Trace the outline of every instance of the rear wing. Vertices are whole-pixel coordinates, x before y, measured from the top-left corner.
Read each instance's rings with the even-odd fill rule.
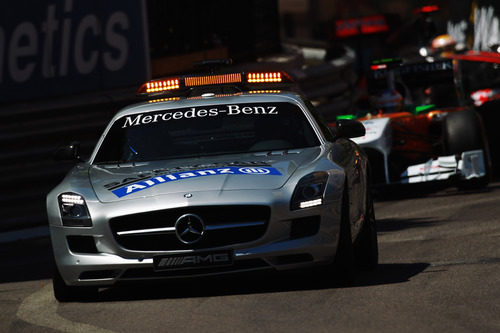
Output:
[[[368,16],[357,18],[351,18],[339,20],[335,21],[335,34],[336,38],[343,39],[360,36],[361,35],[369,35],[388,32],[389,30],[389,26],[386,19],[385,15],[374,15],[372,16]]]
[[[476,51],[471,50],[461,54],[448,53],[450,54],[444,54],[443,57],[451,59],[466,61],[475,62],[483,62],[487,63],[500,64],[500,53],[496,52]]]
[[[426,61],[422,62],[408,63],[403,63],[399,58],[395,61],[375,62],[371,65],[371,70],[368,76],[368,84],[370,88],[378,89],[387,87],[387,81],[391,75],[391,71],[396,79],[401,81],[409,87],[417,87],[443,83],[454,84],[454,80],[457,69],[452,59],[437,60],[430,62]]]

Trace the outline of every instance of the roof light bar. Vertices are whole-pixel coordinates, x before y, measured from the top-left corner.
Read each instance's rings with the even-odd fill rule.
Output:
[[[273,72],[253,72],[241,73],[243,72],[233,73],[218,74],[195,76],[182,76],[178,77],[157,79],[144,83],[137,91],[137,95],[157,95],[162,93],[171,92],[177,95],[177,89],[181,94],[181,90],[185,90],[190,88],[215,85],[232,84],[242,86],[243,90],[250,89],[252,84],[259,84],[288,83],[292,83],[293,79],[285,72],[281,71]]]

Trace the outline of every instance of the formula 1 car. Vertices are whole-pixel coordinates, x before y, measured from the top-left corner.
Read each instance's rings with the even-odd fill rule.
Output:
[[[295,93],[277,90],[290,78],[284,72],[190,75],[151,81],[140,87],[139,94],[148,96],[148,101],[124,108],[113,117],[89,159],[84,162],[80,157],[77,143],[61,148],[55,154],[61,160],[73,159],[79,162],[63,181],[47,195],[47,211],[56,267],[53,283],[55,298],[62,302],[96,295],[98,288],[125,281],[177,278],[273,269],[282,270],[325,265],[341,276],[352,274],[355,261],[363,267],[374,267],[378,260],[377,240],[374,212],[368,184],[368,160],[362,150],[348,138],[365,135],[364,127],[357,121],[339,120],[334,133],[318,117],[311,104]]]
[[[460,186],[469,187],[485,186],[488,182],[490,166],[487,138],[485,137],[481,118],[472,106],[467,105],[461,97],[458,81],[456,63],[448,59],[425,62],[403,63],[401,59],[387,59],[373,63],[368,81],[373,109],[355,115],[345,115],[338,118],[359,119],[366,126],[366,136],[354,139],[367,152],[372,168],[374,185],[386,186],[396,184],[418,183],[443,180],[454,181]]]

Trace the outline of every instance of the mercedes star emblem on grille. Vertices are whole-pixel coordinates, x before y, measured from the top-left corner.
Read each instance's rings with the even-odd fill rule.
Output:
[[[198,216],[194,214],[188,213],[183,215],[178,218],[175,224],[175,230],[177,237],[182,243],[187,244],[193,244],[197,242],[201,239],[203,235],[205,230],[205,226],[203,220]]]

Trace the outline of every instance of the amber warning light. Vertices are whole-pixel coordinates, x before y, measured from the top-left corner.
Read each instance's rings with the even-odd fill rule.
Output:
[[[247,76],[247,82],[250,83],[276,83],[281,82],[283,81],[282,77],[281,72],[266,72],[262,73],[248,73]]]
[[[184,81],[186,86],[189,87],[209,85],[219,84],[238,83],[242,81],[240,72],[233,74],[227,74],[213,75],[203,76],[185,77]]]
[[[136,93],[140,94],[150,94],[162,92],[170,90],[179,89],[180,85],[179,80],[178,78],[171,78],[173,79],[159,80],[151,81],[143,84]]]

